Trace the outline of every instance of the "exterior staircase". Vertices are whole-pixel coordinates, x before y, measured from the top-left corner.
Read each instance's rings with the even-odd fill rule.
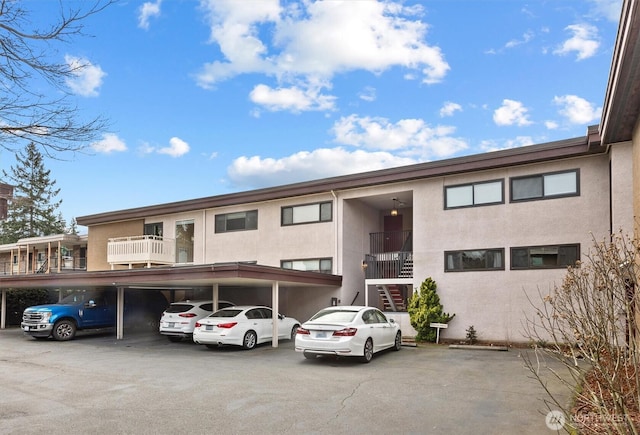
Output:
[[[405,260],[402,265],[401,269],[398,275],[399,278],[412,278],[413,276],[413,261],[412,254],[409,254],[409,255]]]
[[[402,292],[404,286],[396,285],[377,285],[380,297],[383,303],[384,311],[406,311],[405,301]]]

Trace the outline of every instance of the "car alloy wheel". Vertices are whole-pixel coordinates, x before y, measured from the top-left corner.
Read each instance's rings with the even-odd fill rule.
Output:
[[[366,363],[370,362],[373,356],[373,344],[371,338],[369,338],[365,343],[364,347],[364,351],[362,359],[362,362]]]
[[[256,346],[257,338],[256,333],[253,331],[247,331],[243,339],[243,348],[248,350],[252,349]]]
[[[401,333],[402,332],[398,331],[395,338],[394,349],[394,350],[398,351],[401,349],[402,345],[402,338]]]

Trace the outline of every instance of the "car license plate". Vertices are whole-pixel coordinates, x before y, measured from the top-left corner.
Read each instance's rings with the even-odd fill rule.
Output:
[[[213,325],[206,325],[206,330],[208,331],[212,331],[213,329]]]
[[[173,328],[175,325],[175,323],[170,323],[172,322],[168,323],[168,327],[171,328]]]
[[[316,333],[316,338],[325,338],[327,337],[327,333],[323,331],[319,331],[317,332]]]

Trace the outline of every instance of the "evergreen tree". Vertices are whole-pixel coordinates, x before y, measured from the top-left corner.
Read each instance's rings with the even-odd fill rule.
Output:
[[[55,188],[56,181],[50,178],[50,170],[45,169],[42,155],[34,143],[30,143],[26,148],[16,154],[17,165],[11,167],[10,174],[3,170],[3,176],[7,183],[14,185],[14,196],[8,205],[8,216],[1,226],[0,242],[4,244],[9,243],[14,243],[21,238],[41,236],[64,233],[66,224],[57,210],[62,201],[55,198],[61,190]]]
[[[435,342],[437,333],[435,328],[430,328],[430,323],[448,323],[455,315],[451,315],[443,312],[443,307],[440,303],[440,299],[436,292],[437,285],[435,281],[429,277],[422,282],[419,292],[415,292],[409,300],[407,310],[410,316],[410,322],[412,326],[418,333],[416,340]]]

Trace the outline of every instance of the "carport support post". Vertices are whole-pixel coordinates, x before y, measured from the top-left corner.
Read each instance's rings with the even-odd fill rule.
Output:
[[[0,329],[5,329],[6,325],[6,289],[2,289],[1,292],[0,316]]]
[[[117,293],[116,316],[116,339],[119,340],[123,339],[123,333],[124,301],[124,287],[118,286],[117,289]]]
[[[278,319],[279,311],[279,282],[275,280],[272,284],[272,318],[273,322],[272,337],[272,347],[277,349],[278,345],[278,331],[279,317]]]
[[[219,287],[218,283],[214,283],[212,289],[213,313],[214,311],[215,313],[218,309],[219,293]]]

